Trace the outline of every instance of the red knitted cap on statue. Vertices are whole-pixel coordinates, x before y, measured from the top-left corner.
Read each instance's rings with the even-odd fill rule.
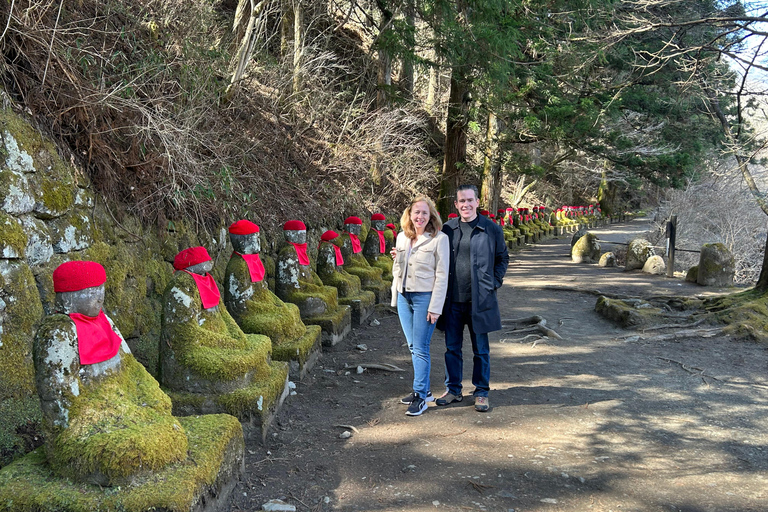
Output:
[[[286,231],[290,230],[295,231],[299,231],[301,230],[306,231],[306,225],[302,221],[298,220],[291,220],[284,223],[283,229]]]
[[[380,213],[376,213],[372,215],[371,218],[372,221],[377,220],[386,220],[386,216]]]
[[[388,228],[394,230],[396,230],[396,226],[392,223],[390,223],[385,226]]]
[[[58,293],[61,292],[71,292],[102,285],[106,282],[106,273],[104,267],[96,262],[88,261],[70,261],[59,265],[53,272],[54,291]]]
[[[252,222],[244,219],[236,222],[230,225],[229,230],[230,234],[242,235],[246,235],[255,233],[259,233],[259,226]]]
[[[505,212],[505,209],[503,208],[499,208],[497,211],[497,213],[501,213]]]
[[[344,222],[344,224],[353,224],[362,225],[362,221],[359,217],[351,216],[347,218],[346,218]]]
[[[207,251],[205,247],[199,246],[186,249],[178,253],[175,258],[173,265],[176,270],[182,270],[192,266],[212,259]]]
[[[515,210],[515,208],[509,207],[505,209],[507,210],[505,211],[510,212],[514,212]]]
[[[330,241],[338,237],[339,235],[335,231],[329,230],[324,232],[321,236],[321,240],[324,241]]]
[[[489,215],[489,211],[487,210],[481,210],[479,213],[482,215],[487,216]]]
[[[458,216],[458,214],[454,213],[450,213],[448,216],[449,219],[453,218],[457,218]]]

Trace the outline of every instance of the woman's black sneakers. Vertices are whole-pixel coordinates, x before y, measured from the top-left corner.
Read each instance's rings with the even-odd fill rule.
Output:
[[[411,403],[408,408],[405,414],[411,416],[417,416],[422,414],[428,407],[426,401],[420,397],[416,396]]]
[[[416,396],[416,392],[412,392],[412,393],[405,397],[400,400],[400,403],[406,405],[410,405],[414,400]],[[430,402],[434,400],[434,398],[431,391],[428,391],[425,401]]]

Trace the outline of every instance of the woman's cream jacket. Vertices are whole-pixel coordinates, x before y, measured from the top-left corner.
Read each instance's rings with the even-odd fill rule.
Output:
[[[402,232],[398,234],[396,242],[396,255],[393,265],[392,300],[391,305],[395,307],[397,300],[397,294],[404,292],[432,292],[428,311],[435,314],[441,314],[446,296],[448,284],[450,249],[447,235],[440,231],[436,235],[426,232],[417,238],[411,250],[410,257],[406,261],[408,246],[411,240]],[[403,285],[403,274],[407,282]],[[406,274],[405,272],[406,264],[408,269]]]

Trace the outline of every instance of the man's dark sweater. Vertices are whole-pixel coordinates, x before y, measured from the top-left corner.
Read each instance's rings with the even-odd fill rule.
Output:
[[[454,238],[455,264],[455,284],[453,288],[452,297],[453,302],[467,303],[471,301],[472,297],[471,292],[471,270],[470,243],[471,233],[477,225],[479,221],[479,215],[475,219],[470,222],[459,221],[459,225],[458,236]]]

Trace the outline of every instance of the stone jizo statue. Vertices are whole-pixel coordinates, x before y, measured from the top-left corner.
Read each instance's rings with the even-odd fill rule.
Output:
[[[284,302],[271,292],[265,278],[265,269],[260,257],[260,231],[258,225],[246,220],[239,220],[231,225],[229,229],[230,240],[234,250],[226,269],[224,281],[224,302],[229,312],[245,333],[266,335],[272,340],[273,359],[291,362],[291,372],[300,378],[311,366],[320,348],[321,330],[319,326],[307,326],[302,322],[299,309],[295,304]]]
[[[360,278],[363,289],[374,292],[377,303],[388,300],[390,285],[382,279],[383,268],[372,267],[363,254],[362,244],[359,239],[362,229],[362,221],[359,217],[351,216],[344,220],[344,231],[334,243],[339,244],[344,260],[344,267],[347,272]]]
[[[62,476],[82,482],[104,486],[129,485],[136,478],[187,458],[188,442],[184,430],[178,420],[171,415],[171,400],[160,388],[157,382],[134,358],[118,329],[102,309],[105,295],[106,272],[100,264],[88,261],[72,261],[60,265],[53,273],[56,313],[44,319],[34,342],[34,358],[37,388],[43,413],[43,429],[46,435],[46,454],[51,467]]]
[[[373,267],[377,267],[382,269],[382,279],[391,284],[392,276],[392,268],[393,262],[389,252],[394,245],[394,239],[391,232],[386,228],[386,219],[384,215],[380,213],[372,214],[371,221],[371,226],[363,248],[363,254],[368,262]]]

